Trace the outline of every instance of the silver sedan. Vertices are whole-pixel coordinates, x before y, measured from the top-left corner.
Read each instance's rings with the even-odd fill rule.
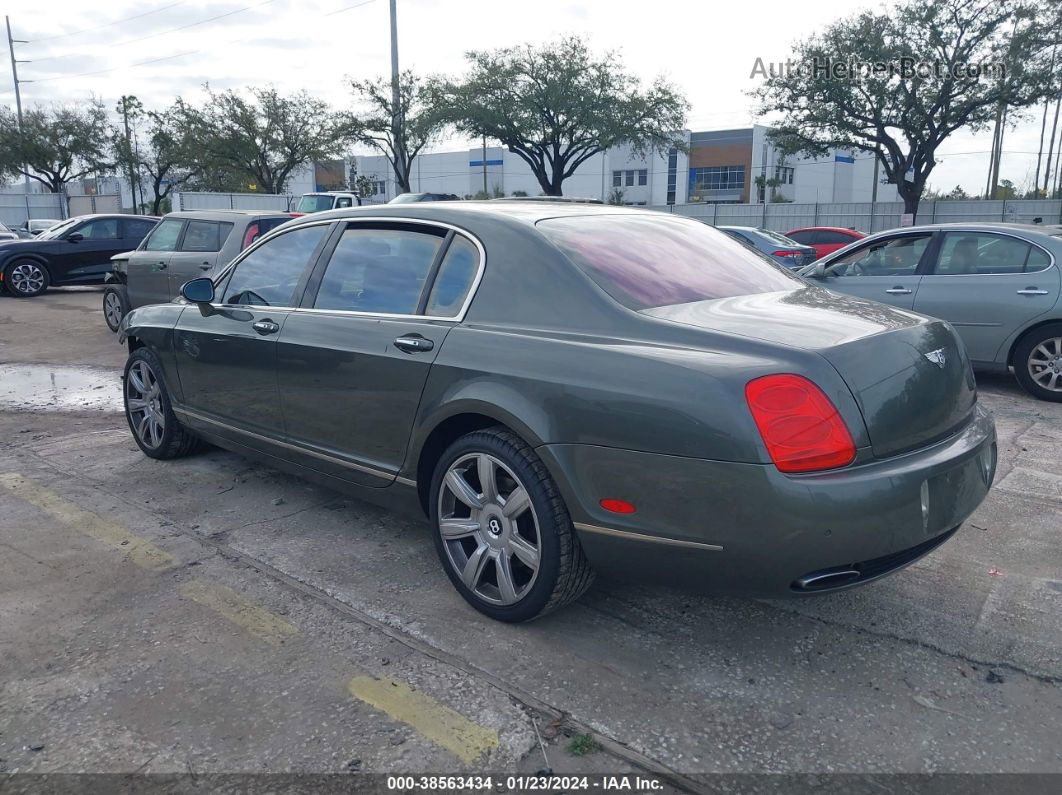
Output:
[[[1062,403],[1062,310],[1059,263],[1062,258],[1062,227],[997,223],[967,223],[930,225],[891,230],[867,237],[805,268],[801,274],[837,291],[872,299],[948,321],[958,331],[976,368],[1003,370],[1011,367],[1020,385],[1037,398]]]

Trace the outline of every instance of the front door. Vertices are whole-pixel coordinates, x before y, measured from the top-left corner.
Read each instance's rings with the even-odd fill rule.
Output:
[[[912,309],[921,281],[919,266],[929,248],[932,232],[898,234],[876,239],[826,263],[824,286],[837,291],[893,305],[905,309]]]
[[[300,463],[361,485],[384,486],[392,482],[401,468],[426,379],[450,329],[459,318],[480,261],[477,247],[467,238],[428,224],[391,224],[366,222],[349,222],[330,255],[321,259],[304,299],[304,307],[289,317],[279,337],[278,378],[288,440],[302,450]]]
[[[988,363],[995,361],[1003,343],[1018,330],[1052,308],[1059,297],[1060,283],[1059,271],[1045,251],[1017,237],[991,232],[955,232],[944,233],[936,260],[923,279],[914,304],[915,311],[946,320],[953,325],[965,343],[970,358],[975,362]]]
[[[149,304],[162,303],[170,300],[168,268],[170,259],[180,239],[185,223],[181,218],[169,218],[162,221],[157,225],[144,242],[143,246],[132,253],[127,264],[127,290],[131,306],[135,308]]]
[[[116,216],[90,220],[73,229],[68,235],[81,235],[80,239],[75,242],[67,240],[65,244],[68,249],[64,252],[65,272],[61,277],[63,283],[101,283],[107,273],[112,270],[111,257],[126,250],[121,244],[119,220]]]
[[[177,250],[171,255],[167,269],[169,282],[167,291],[174,297],[180,294],[180,289],[187,281],[208,275],[214,269],[219,251],[233,228],[233,223],[201,220],[189,220]]]
[[[276,377],[276,345],[280,333],[300,297],[313,259],[330,226],[312,225],[294,229],[253,249],[224,274],[217,287],[218,301],[210,306],[187,306],[174,329],[174,349],[181,392],[179,408],[191,413],[188,418],[193,427],[200,427],[258,449],[271,450],[271,441],[284,437]]]

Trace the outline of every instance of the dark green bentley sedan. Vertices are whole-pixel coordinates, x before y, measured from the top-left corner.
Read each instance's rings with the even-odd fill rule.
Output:
[[[185,283],[180,302],[134,309],[120,327],[130,351],[124,382],[126,414],[139,447],[151,458],[176,458],[209,441],[390,506],[412,506],[429,515],[441,563],[461,596],[483,613],[506,622],[530,619],[579,597],[596,572],[625,579],[654,580],[712,591],[775,597],[823,592],[865,583],[911,563],[948,539],[987,494],[997,460],[994,424],[980,406],[965,348],[947,323],[812,285],[698,221],[638,210],[542,202],[456,202],[356,208],[316,214],[287,223],[257,242],[214,278]]]

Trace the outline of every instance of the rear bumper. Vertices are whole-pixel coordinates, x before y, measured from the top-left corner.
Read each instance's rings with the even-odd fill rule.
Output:
[[[778,597],[830,590],[868,582],[911,563],[949,537],[985,498],[995,473],[996,437],[991,416],[978,406],[973,420],[954,436],[919,450],[835,472],[788,477],[770,465],[731,463],[581,445],[544,445],[538,449],[562,490],[586,554],[603,575],[668,583],[704,591]],[[597,504],[606,497],[625,500],[637,506],[636,514],[622,515],[607,512]],[[835,571],[856,571],[859,576],[829,576]]]

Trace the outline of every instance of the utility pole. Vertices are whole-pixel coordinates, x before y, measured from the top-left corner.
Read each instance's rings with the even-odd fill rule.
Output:
[[[20,81],[18,77],[17,65],[20,61],[15,58],[14,47],[14,43],[27,43],[23,40],[13,40],[9,16],[5,16],[6,29],[9,49],[16,104],[18,125],[20,134],[23,128],[23,116],[20,92],[20,83],[30,81]],[[24,173],[24,180],[25,190],[28,195],[29,192],[29,176]]]
[[[137,198],[136,193],[136,179],[135,164],[130,127],[128,117],[130,96],[124,94],[120,100],[120,107],[123,121],[126,146],[126,152],[130,156],[127,164],[129,183],[134,214],[138,214]]]
[[[408,185],[408,175],[399,175],[399,169],[405,169],[405,151],[402,134],[404,127],[404,121],[402,117],[398,47],[396,0],[389,0],[390,14],[391,56],[392,78],[392,137],[395,156],[395,166],[396,180],[400,183],[396,188],[396,194],[404,181]]]
[[[482,141],[482,154],[481,158],[482,168],[482,177],[484,198],[489,198],[487,184],[487,159],[486,138],[484,134]]]

